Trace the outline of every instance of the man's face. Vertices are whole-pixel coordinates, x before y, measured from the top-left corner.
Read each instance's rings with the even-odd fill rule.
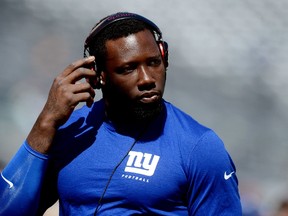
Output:
[[[155,112],[155,109],[158,109],[164,92],[166,77],[166,70],[157,44],[152,34],[149,30],[144,30],[144,31],[114,40],[110,40],[106,42],[107,53],[106,70],[102,74],[104,83],[103,90],[103,95],[107,105],[115,111],[115,109],[122,112],[124,110],[135,113],[140,118]]]

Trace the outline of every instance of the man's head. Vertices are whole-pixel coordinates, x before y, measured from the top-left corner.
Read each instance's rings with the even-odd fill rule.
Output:
[[[125,13],[118,13],[107,17],[100,21],[92,30],[86,41],[85,46],[88,50],[90,55],[94,55],[96,59],[97,72],[100,76],[103,95],[105,101],[108,114],[111,118],[140,119],[146,119],[160,112],[161,108],[166,78],[166,69],[168,65],[168,52],[166,43],[162,41],[162,36],[160,31],[156,25],[145,18],[135,14]]]
[[[110,15],[102,19],[93,27],[85,41],[84,48],[84,56],[90,55],[97,56],[96,62],[98,70],[102,70],[106,67],[104,63],[107,55],[107,50],[104,43],[108,40],[113,40],[117,39],[121,37],[126,37],[130,34],[136,33],[143,30],[148,29],[153,34],[161,52],[164,62],[166,69],[168,66],[168,45],[162,38],[162,33],[160,29],[151,21],[144,17],[137,14],[125,12],[121,12],[114,14]]]

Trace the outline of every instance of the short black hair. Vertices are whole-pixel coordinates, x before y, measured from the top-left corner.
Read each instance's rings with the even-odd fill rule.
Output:
[[[155,37],[153,30],[148,24],[140,20],[132,19],[123,19],[125,20],[120,20],[107,26],[91,39],[88,45],[88,47],[90,55],[92,55],[96,57],[96,61],[97,69],[101,71],[105,68],[106,57],[107,55],[107,50],[105,44],[107,40],[115,40],[122,37],[126,37],[132,34],[134,34],[147,29],[150,30],[154,37]],[[93,30],[98,24],[98,23],[92,28]]]

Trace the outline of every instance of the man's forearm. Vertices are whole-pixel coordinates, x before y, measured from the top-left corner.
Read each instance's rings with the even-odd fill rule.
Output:
[[[39,201],[41,188],[47,167],[48,163],[48,156],[43,154],[38,153],[31,148],[26,141],[21,147],[16,154],[4,169],[1,173],[0,184],[0,215],[19,216],[17,215],[27,216],[31,216],[35,215],[37,210]]]

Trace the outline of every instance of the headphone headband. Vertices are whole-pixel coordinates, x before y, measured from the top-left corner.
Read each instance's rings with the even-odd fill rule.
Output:
[[[142,21],[147,24],[152,28],[154,32],[156,32],[158,37],[157,40],[161,41],[162,39],[162,33],[158,26],[150,20],[140,15],[134,13],[124,12],[119,12],[108,16],[99,22],[91,31],[88,37],[86,38],[85,43],[85,47],[87,47],[90,42],[95,35],[96,35],[105,28],[110,25],[121,20],[132,19]]]

